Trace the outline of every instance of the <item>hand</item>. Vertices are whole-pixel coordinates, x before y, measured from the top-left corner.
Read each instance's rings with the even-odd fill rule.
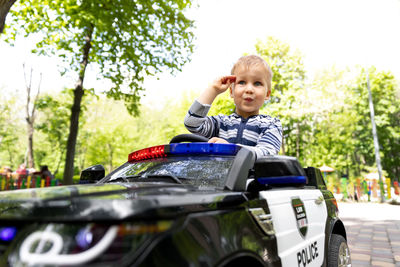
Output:
[[[224,139],[216,137],[212,137],[208,142],[209,143],[222,143],[229,144],[229,142]]]
[[[236,76],[232,75],[228,76],[224,76],[217,79],[211,83],[209,87],[199,96],[198,101],[203,104],[212,104],[212,103],[218,95],[226,91],[231,85],[233,83],[236,81]]]
[[[210,89],[211,88],[218,94],[225,92],[231,85],[233,83],[236,81],[236,76],[232,75],[228,75],[230,76],[223,76],[213,81],[214,82],[210,85]]]

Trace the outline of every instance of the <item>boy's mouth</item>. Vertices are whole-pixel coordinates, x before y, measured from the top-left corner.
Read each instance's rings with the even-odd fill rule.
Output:
[[[247,97],[243,99],[247,102],[249,102],[253,101],[253,99],[249,97]]]

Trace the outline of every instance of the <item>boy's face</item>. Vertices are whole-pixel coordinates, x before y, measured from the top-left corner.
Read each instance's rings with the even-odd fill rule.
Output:
[[[234,84],[230,89],[231,96],[234,100],[236,107],[236,113],[242,117],[247,118],[250,116],[259,114],[259,110],[263,105],[265,100],[269,99],[270,95],[270,92],[267,87],[267,73],[265,69],[262,65],[255,65],[250,67],[242,66],[238,66],[234,74],[236,76],[236,80]]]

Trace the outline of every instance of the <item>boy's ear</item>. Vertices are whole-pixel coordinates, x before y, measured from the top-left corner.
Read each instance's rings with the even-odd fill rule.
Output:
[[[269,100],[270,99],[271,91],[272,90],[268,90],[266,95],[265,100]]]
[[[234,98],[233,93],[234,88],[234,84],[232,84],[229,89],[230,90],[230,94],[231,98]]]

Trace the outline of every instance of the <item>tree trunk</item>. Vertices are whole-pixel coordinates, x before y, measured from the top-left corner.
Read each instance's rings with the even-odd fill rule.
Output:
[[[28,130],[28,167],[30,168],[34,168],[34,162],[33,145],[33,131],[34,133],[33,120],[32,122],[28,122],[28,126],[27,124]]]
[[[34,168],[34,163],[33,136],[34,132],[35,112],[36,108],[35,104],[39,96],[42,77],[42,75],[40,72],[40,78],[39,82],[36,96],[32,104],[31,102],[31,98],[32,78],[33,70],[31,67],[29,82],[27,79],[25,71],[25,64],[23,64],[24,71],[24,75],[26,86],[27,93],[26,110],[27,131],[28,135],[28,152],[27,150],[28,166],[30,168]],[[31,110],[30,106],[32,106]]]
[[[64,153],[64,149],[61,149],[60,156],[58,161],[56,165],[56,168],[53,174],[54,176],[55,177],[59,170],[60,165],[62,161],[62,158]]]
[[[79,119],[81,108],[81,104],[82,98],[84,94],[83,84],[85,73],[86,68],[88,64],[89,52],[91,48],[91,41],[93,30],[93,25],[87,29],[87,33],[85,39],[85,43],[83,47],[83,58],[81,62],[79,76],[76,86],[74,90],[74,100],[72,108],[71,106],[70,129],[69,134],[67,142],[66,157],[65,167],[63,176],[64,184],[67,185],[73,184],[74,166],[75,151],[79,125]]]
[[[0,0],[0,33],[2,33],[4,29],[6,17],[11,7],[16,1],[17,0]]]

